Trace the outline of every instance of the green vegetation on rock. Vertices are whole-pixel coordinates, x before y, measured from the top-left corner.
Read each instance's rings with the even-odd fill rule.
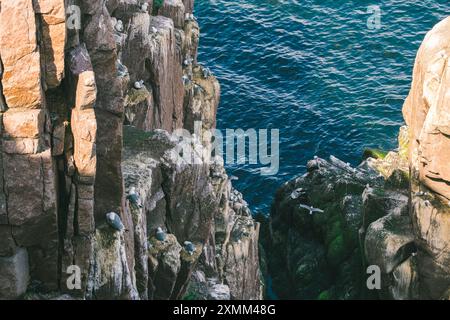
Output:
[[[392,188],[402,189],[406,189],[409,187],[410,181],[410,177],[409,172],[408,172],[398,169],[393,171],[391,175],[387,178],[386,183],[386,185]]]
[[[363,155],[363,160],[365,160],[369,158],[380,159],[384,159],[388,153],[388,152],[378,149],[377,149],[368,148],[364,150]]]
[[[339,235],[332,241],[328,247],[327,258],[328,262],[333,265],[338,265],[341,261],[345,259],[347,253],[347,249],[345,243],[343,235]]]
[[[332,295],[329,290],[324,290],[326,291],[321,292],[318,297],[317,300],[333,300]]]

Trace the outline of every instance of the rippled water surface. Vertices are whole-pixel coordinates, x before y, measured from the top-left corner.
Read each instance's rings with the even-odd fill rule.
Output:
[[[304,172],[306,161],[316,155],[324,157],[333,154],[347,162],[357,164],[365,147],[395,148],[398,128],[403,123],[401,108],[410,86],[413,63],[418,48],[427,30],[450,13],[450,1],[388,0],[238,0],[196,0],[196,12],[201,28],[200,60],[209,66],[220,80],[222,87],[222,97],[218,115],[218,128],[255,128],[280,129],[280,169],[277,175],[269,177],[261,176],[258,165],[228,166],[228,172],[240,178],[234,184],[241,191],[254,210],[268,212],[275,190],[284,182]],[[369,30],[367,26],[369,5],[379,5],[381,9],[381,30]]]

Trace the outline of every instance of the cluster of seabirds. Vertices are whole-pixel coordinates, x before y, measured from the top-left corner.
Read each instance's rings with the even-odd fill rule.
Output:
[[[190,72],[182,76],[182,81],[185,86],[190,85],[193,81],[193,77],[192,72]],[[114,27],[116,32],[120,34],[124,32],[124,25],[122,20],[118,19],[115,23]],[[183,66],[187,68],[193,64],[194,59],[188,55],[183,61]],[[202,72],[203,78],[206,79],[213,75],[210,69],[206,67],[202,67]],[[145,88],[144,80],[139,80],[134,83],[133,87],[137,90],[141,90]],[[194,94],[197,95],[205,90],[198,84],[194,83]],[[191,13],[185,13],[185,21],[196,21],[195,16]],[[140,11],[143,12],[148,12],[148,3],[141,4]],[[157,35],[160,31],[154,26],[151,27],[152,34]],[[118,65],[122,68],[118,69],[127,69],[119,61]],[[118,71],[121,72],[121,70]]]
[[[111,212],[106,214],[106,221],[109,226],[116,231],[120,232],[125,231],[125,227],[121,220],[120,216],[116,212]],[[127,199],[131,205],[137,208],[142,208],[142,206],[139,194],[136,191],[135,187],[131,187]],[[155,234],[155,237],[157,241],[164,243],[167,241],[167,234],[161,227],[157,227]],[[184,249],[189,255],[193,255],[196,251],[196,247],[193,243],[189,241],[184,241]],[[150,244],[147,245],[151,248],[153,246]]]
[[[106,213],[106,222],[110,227],[119,232],[126,231],[119,215],[114,212]],[[187,74],[183,74],[182,79],[183,85],[187,86],[193,83],[194,94],[197,95],[205,91],[200,85],[199,85],[193,81],[193,75],[191,70]],[[135,187],[131,187],[127,199],[134,207],[142,208],[142,206],[139,195],[136,191]],[[167,238],[167,233],[160,227],[158,227],[155,232],[155,238],[160,242],[166,242]],[[191,241],[184,241],[184,249],[189,255],[193,255],[196,251],[196,247]],[[118,34],[122,34],[124,31],[124,24],[122,20],[118,19],[115,23],[114,28]],[[194,59],[188,54],[184,59],[182,64],[184,68],[188,68],[193,65]],[[201,72],[204,79],[207,79],[213,75],[212,71],[206,67],[202,67]],[[134,82],[133,86],[135,90],[141,90],[145,88],[145,83],[143,79],[138,81]],[[118,70],[119,74],[125,75],[128,71],[126,67],[118,60]],[[186,21],[196,21],[195,16],[191,13],[186,13],[185,18]],[[148,3],[143,3],[140,8],[140,11],[144,13],[148,13]],[[157,35],[159,34],[159,30],[153,25],[151,29],[152,34]],[[314,208],[307,207],[311,212],[323,212],[322,210]],[[237,180],[237,177],[232,176],[230,180]],[[148,247],[152,247],[150,243]]]

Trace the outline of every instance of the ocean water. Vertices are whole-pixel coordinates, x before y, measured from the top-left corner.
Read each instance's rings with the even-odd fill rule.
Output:
[[[326,157],[332,154],[355,165],[360,162],[365,147],[395,149],[398,129],[403,123],[401,108],[410,86],[415,55],[426,32],[450,13],[450,1],[432,0],[257,0],[196,0],[195,12],[201,27],[199,60],[210,67],[221,83],[222,93],[218,114],[218,129],[280,129],[280,170],[275,176],[261,176],[260,165],[229,165],[226,170],[240,179],[233,184],[241,191],[253,210],[268,213],[276,189],[283,183],[305,172],[305,163],[315,155]],[[376,4],[381,10],[381,29],[368,29],[367,22],[369,17],[368,8]]]

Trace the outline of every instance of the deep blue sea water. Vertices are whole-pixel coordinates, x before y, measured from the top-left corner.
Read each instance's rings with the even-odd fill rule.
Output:
[[[450,0],[435,0],[268,0],[196,0],[195,12],[201,26],[200,61],[210,66],[222,85],[222,96],[218,114],[218,129],[233,128],[280,129],[280,169],[278,175],[267,177],[261,176],[258,165],[229,165],[227,171],[240,179],[234,182],[254,210],[268,213],[276,189],[284,182],[305,172],[305,163],[315,155],[326,157],[332,154],[347,162],[359,164],[364,147],[395,149],[398,129],[403,123],[401,108],[410,86],[414,58],[425,33],[450,13]],[[371,31],[367,26],[369,5],[379,5],[381,10],[381,29]]]

